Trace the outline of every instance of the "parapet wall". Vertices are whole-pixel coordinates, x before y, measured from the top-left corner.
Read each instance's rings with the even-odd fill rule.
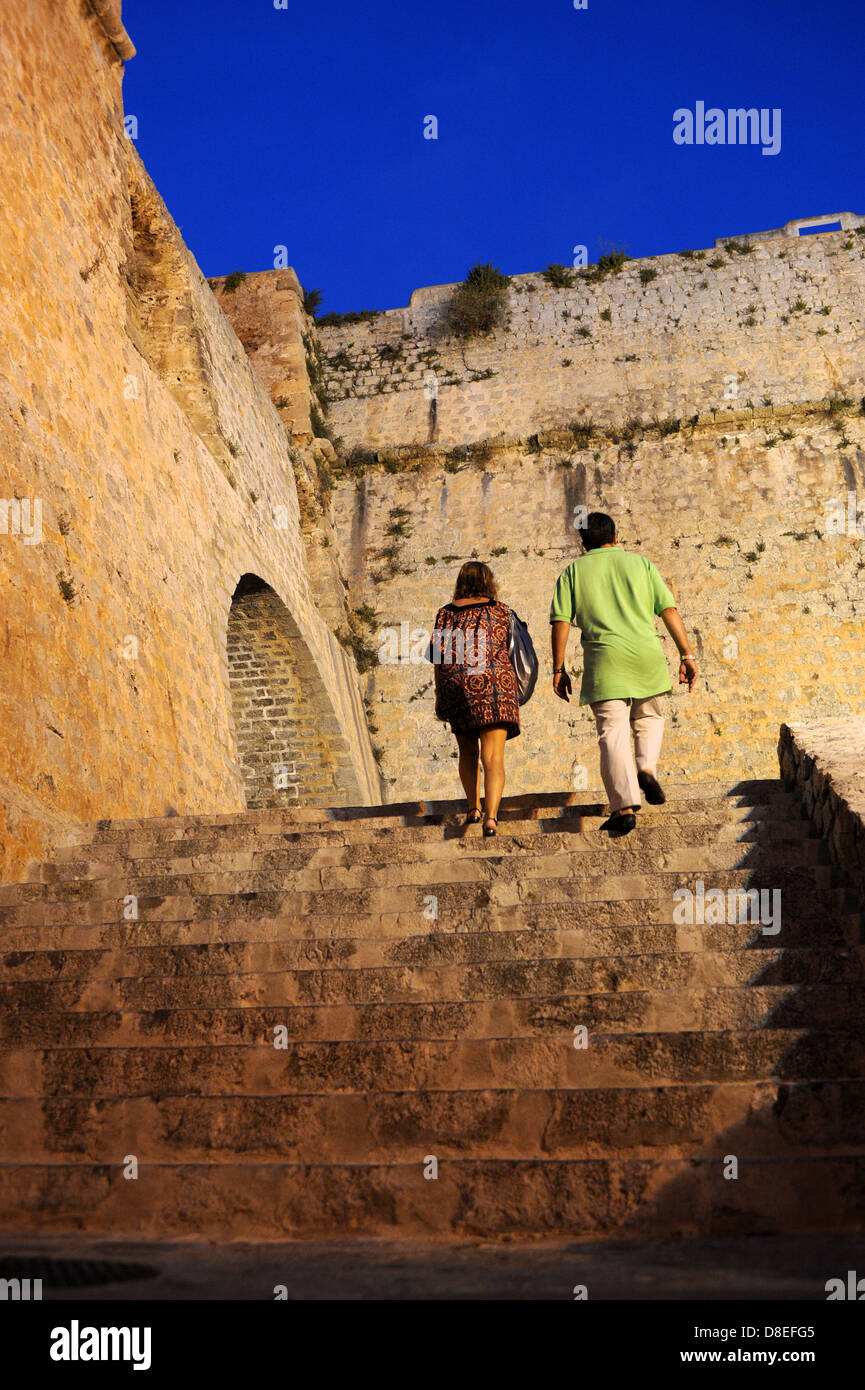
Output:
[[[865,716],[852,719],[811,720],[782,727],[778,750],[782,776],[798,793],[808,814],[827,843],[833,860],[848,876],[860,912],[865,910]]]
[[[769,403],[784,406],[840,394],[860,398],[865,390],[865,224],[850,229],[797,239],[785,237],[707,251],[636,259],[595,284],[582,278],[573,288],[553,288],[539,275],[517,275],[509,295],[510,323],[481,338],[463,341],[442,332],[442,316],[454,285],[416,289],[407,308],[389,310],[366,322],[320,327],[332,427],[346,445],[385,450],[435,443],[446,448],[502,436],[522,438],[587,418],[604,425],[683,418]]]

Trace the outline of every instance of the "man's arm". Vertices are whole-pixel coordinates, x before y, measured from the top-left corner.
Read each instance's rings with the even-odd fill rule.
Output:
[[[679,683],[687,683],[689,692],[691,692],[697,676],[697,663],[690,651],[690,646],[685,628],[677,609],[673,606],[663,610],[660,614],[661,618],[674,641],[680,654]]]
[[[568,703],[571,691],[571,683],[569,675],[564,669],[565,655],[571,623],[559,620],[551,622],[551,632],[553,667],[553,687],[555,694]]]

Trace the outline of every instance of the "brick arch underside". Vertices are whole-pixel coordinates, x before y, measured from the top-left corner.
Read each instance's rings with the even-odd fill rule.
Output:
[[[360,793],[347,744],[339,730],[327,691],[314,660],[288,609],[274,590],[256,576],[244,575],[237,587],[230,608],[227,632],[227,655],[237,754],[248,809],[305,805],[345,805],[359,802]]]

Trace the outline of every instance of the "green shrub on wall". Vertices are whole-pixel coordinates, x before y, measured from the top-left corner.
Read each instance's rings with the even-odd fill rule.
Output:
[[[512,283],[510,277],[504,275],[490,263],[477,263],[468,273],[464,281],[457,286],[447,306],[446,321],[451,330],[459,336],[468,337],[491,331],[504,322],[507,306],[507,292]]]
[[[560,263],[549,263],[541,273],[544,279],[551,285],[558,288],[570,288],[574,286],[576,277],[574,270]]]
[[[323,292],[317,289],[308,288],[304,287],[302,292],[303,296],[303,306],[305,313],[311,317],[315,317],[317,311],[321,304],[323,297]]]

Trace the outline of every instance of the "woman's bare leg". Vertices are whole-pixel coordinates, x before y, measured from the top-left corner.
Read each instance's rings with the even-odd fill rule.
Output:
[[[480,730],[480,753],[484,774],[484,823],[497,817],[505,783],[504,752],[508,731],[503,727],[491,727]]]
[[[459,751],[459,777],[467,798],[469,810],[480,807],[480,763],[477,737],[456,733]]]

